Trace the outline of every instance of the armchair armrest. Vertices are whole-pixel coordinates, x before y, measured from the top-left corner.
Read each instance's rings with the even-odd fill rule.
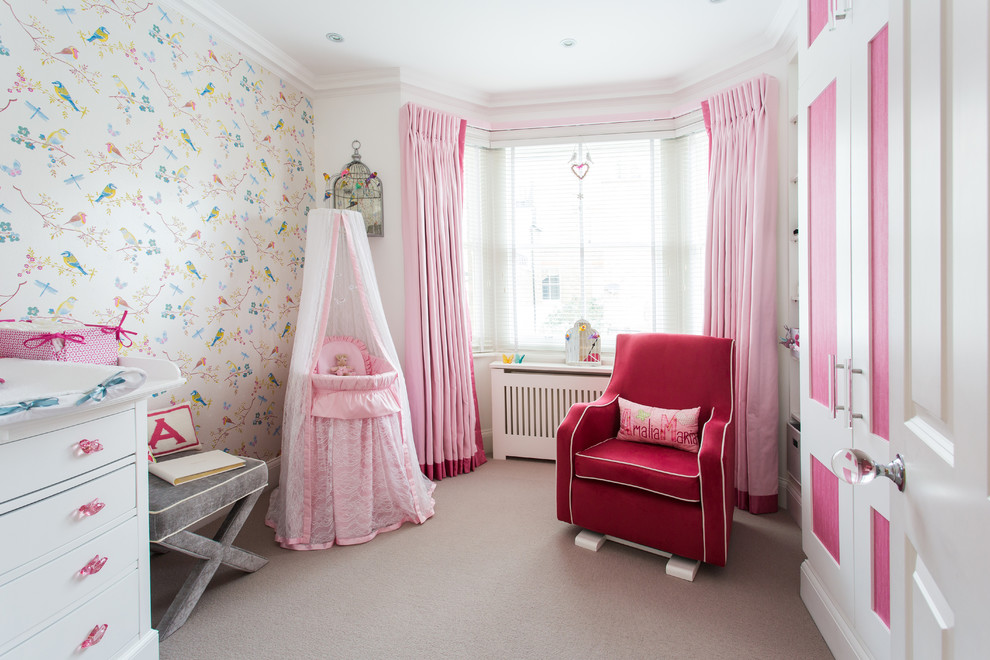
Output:
[[[704,515],[706,540],[704,561],[718,565],[725,566],[735,500],[735,446],[734,421],[716,410],[712,418],[704,425],[699,452],[699,470],[701,477],[701,504]]]
[[[616,436],[619,422],[618,395],[606,392],[603,396],[593,402],[573,404],[556,431],[557,453],[556,467],[557,473],[557,501],[558,519],[565,522],[571,522],[570,505],[570,485],[573,474],[573,458],[574,454],[608,438]]]

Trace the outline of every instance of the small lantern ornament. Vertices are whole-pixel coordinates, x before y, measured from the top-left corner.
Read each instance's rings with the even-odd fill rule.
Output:
[[[601,364],[600,350],[601,338],[598,332],[590,326],[589,322],[583,319],[575,322],[566,335],[565,346],[566,364],[581,364],[586,363]]]

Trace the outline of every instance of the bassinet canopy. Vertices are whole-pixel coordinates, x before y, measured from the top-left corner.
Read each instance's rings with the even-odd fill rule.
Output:
[[[398,357],[386,323],[363,220],[358,212],[332,209],[316,209],[309,212],[304,275],[284,408],[280,485],[272,494],[266,520],[282,547],[305,550],[365,542],[408,521],[422,523],[434,514],[433,483],[421,473],[412,439],[408,400]]]

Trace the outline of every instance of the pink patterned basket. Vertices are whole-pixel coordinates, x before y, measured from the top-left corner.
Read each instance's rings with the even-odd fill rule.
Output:
[[[113,327],[109,333],[104,326],[90,326],[79,324],[13,322],[15,323],[0,323],[0,358],[13,358],[90,363],[108,365],[116,365],[118,357],[118,339]]]

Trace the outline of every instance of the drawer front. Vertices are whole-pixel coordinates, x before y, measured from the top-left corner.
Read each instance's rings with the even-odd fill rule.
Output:
[[[115,519],[136,509],[136,465],[130,464],[113,472],[48,498],[20,508],[0,516],[0,535],[3,551],[0,555],[0,582],[4,573],[58,548],[102,527]],[[86,515],[79,509],[91,504],[92,515]]]
[[[131,409],[96,419],[0,445],[0,503],[92,470],[134,453],[136,446],[135,411]],[[101,449],[94,444],[81,441],[97,441]]]
[[[137,518],[132,517],[111,530],[25,575],[0,587],[0,603],[4,603],[5,614],[0,618],[0,647],[73,603],[79,602],[104,588],[137,567]]]
[[[120,580],[41,632],[0,656],[5,660],[22,659],[68,660],[72,658],[83,658],[87,660],[101,660],[113,657],[129,645],[136,642],[139,637],[139,572],[135,570],[129,572]],[[107,626],[100,640],[86,649],[82,645],[98,627]]]

